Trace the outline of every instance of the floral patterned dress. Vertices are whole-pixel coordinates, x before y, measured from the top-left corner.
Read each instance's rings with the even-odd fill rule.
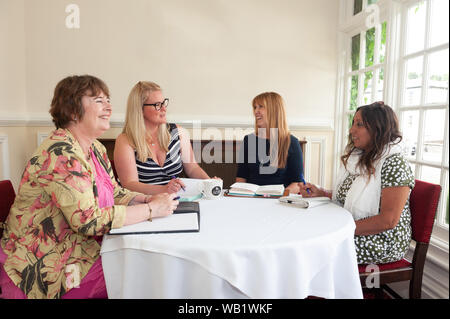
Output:
[[[114,187],[114,206],[99,208],[97,185],[95,181],[95,172],[86,160],[83,152],[77,141],[68,130],[58,129],[51,134],[38,148],[28,163],[22,177],[17,195],[6,222],[6,227],[1,242],[2,249],[8,257],[3,265],[4,269],[13,282],[30,298],[59,298],[69,290],[67,277],[72,273],[66,270],[77,268],[80,272],[80,280],[86,275],[90,268],[99,257],[100,247],[94,236],[100,236],[106,233],[112,228],[122,227],[125,219],[126,205],[138,194],[121,188],[114,179],[113,172],[104,147],[100,142],[96,141],[92,144],[92,148],[99,162],[106,170],[110,176]]]
[[[402,211],[400,219],[396,227],[378,234],[363,236],[355,236],[355,242],[358,264],[383,263],[388,263],[400,260],[405,256],[408,250],[411,239],[411,217],[408,198]],[[406,158],[400,154],[394,154],[386,159],[382,166],[381,175],[381,188],[391,187],[408,186],[412,189],[415,183],[415,179],[408,162]],[[336,198],[343,206],[347,193],[351,186],[357,175],[349,175],[338,188]]]

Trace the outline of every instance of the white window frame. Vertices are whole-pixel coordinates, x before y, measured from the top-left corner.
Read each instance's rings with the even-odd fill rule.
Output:
[[[345,147],[348,133],[347,122],[348,114],[353,113],[346,110],[349,104],[348,93],[350,89],[348,81],[349,67],[348,63],[351,63],[351,38],[365,29],[365,20],[368,15],[365,9],[367,5],[367,0],[363,0],[363,10],[359,13],[353,16],[353,0],[341,0],[340,15],[340,22],[338,38],[339,42],[338,78],[336,95],[335,134],[334,166],[333,175],[335,180],[340,164],[340,159]],[[406,26],[402,25],[408,7],[423,0],[380,0],[376,3],[380,9],[380,22],[387,21],[386,55],[384,63],[384,100],[387,104],[392,106],[397,114],[415,107],[399,108],[403,93],[403,59],[411,56],[402,56],[406,40]],[[449,228],[435,223],[430,244],[444,251],[448,257],[449,243]],[[432,105],[433,108],[446,107],[446,123],[443,160],[437,167],[448,171],[448,163],[444,162],[445,156],[448,160],[449,113],[447,96],[447,102],[446,106]],[[445,186],[448,182],[445,178],[445,174],[441,174],[442,193],[438,210],[443,211],[439,217],[442,221],[445,216],[443,209],[446,199]],[[445,44],[428,50],[427,54],[449,46]],[[423,81],[427,80],[427,73],[423,69]],[[423,161],[417,161],[412,163],[431,165]],[[365,47],[361,46],[359,51],[365,51]],[[360,58],[360,65],[365,61]],[[364,89],[359,84],[358,90]],[[371,93],[375,95],[375,87]],[[429,33],[428,27],[425,32]]]
[[[433,241],[441,246],[446,244],[448,250],[449,234],[449,227],[445,224],[446,204],[447,194],[445,190],[448,186],[448,174],[449,170],[448,157],[448,152],[449,100],[447,93],[447,101],[443,103],[425,104],[428,84],[428,58],[430,54],[449,48],[449,43],[444,44],[429,48],[428,45],[430,33],[431,1],[427,0],[410,0],[403,3],[401,15],[403,21],[401,31],[402,38],[399,55],[399,61],[398,74],[400,75],[398,93],[396,103],[397,107],[396,111],[401,121],[404,112],[417,110],[420,113],[419,118],[419,130],[418,135],[417,150],[415,159],[410,159],[411,163],[416,165],[415,176],[419,178],[422,166],[432,167],[441,169],[440,185],[442,186],[442,190],[439,204],[437,212],[437,218],[433,228]],[[445,110],[445,122],[444,142],[441,162],[437,163],[420,160],[423,141],[424,114],[426,110]],[[417,52],[406,54],[407,27],[407,18],[408,10],[422,1],[425,1],[427,7],[425,37],[425,42],[424,49]],[[422,91],[420,104],[415,106],[403,106],[404,87],[406,74],[406,61],[415,57],[423,57],[422,78]]]
[[[340,165],[340,158],[347,143],[348,129],[348,116],[355,112],[348,109],[350,102],[350,97],[348,93],[351,87],[351,76],[360,74],[358,86],[358,97],[357,106],[363,105],[364,77],[366,72],[373,71],[372,84],[371,100],[375,102],[375,97],[377,93],[377,81],[379,70],[384,69],[383,100],[389,104],[392,99],[392,88],[394,80],[391,75],[393,67],[393,63],[391,57],[392,53],[391,42],[396,42],[390,40],[394,29],[390,24],[390,7],[392,4],[390,0],[380,0],[376,3],[379,9],[379,22],[376,26],[375,38],[374,59],[373,65],[369,67],[365,67],[365,50],[366,32],[369,28],[365,25],[368,14],[366,11],[368,0],[363,0],[363,7],[360,13],[353,15],[353,0],[341,0],[340,24],[339,33],[339,52],[343,52],[338,61],[339,65],[338,72],[339,80],[337,90],[337,104],[335,120],[336,125],[335,144],[335,149],[334,178],[336,178],[338,169]],[[360,42],[360,68],[355,71],[351,71],[351,49],[351,42],[353,37],[361,33]],[[378,63],[379,53],[379,48],[378,44],[381,31],[381,23],[387,21],[387,30],[385,58],[383,63]]]

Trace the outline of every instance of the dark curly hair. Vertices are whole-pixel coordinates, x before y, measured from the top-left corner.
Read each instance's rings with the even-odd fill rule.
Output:
[[[374,162],[380,159],[382,155],[385,146],[391,143],[398,144],[402,139],[402,135],[399,128],[398,118],[390,106],[384,104],[384,102],[376,102],[371,104],[358,107],[355,113],[360,112],[361,117],[365,126],[368,131],[371,138],[371,143],[367,150],[363,150],[357,165],[368,173],[369,176],[374,174],[375,172]],[[346,146],[344,154],[340,159],[346,168],[349,157],[356,148],[349,133],[347,146]]]
[[[51,116],[56,128],[66,128],[71,121],[83,119],[84,111],[81,100],[84,95],[95,96],[102,92],[109,97],[109,90],[106,84],[101,80],[93,76],[87,75],[83,75],[81,76],[70,76],[63,79],[56,85],[53,98],[51,103],[50,112]]]

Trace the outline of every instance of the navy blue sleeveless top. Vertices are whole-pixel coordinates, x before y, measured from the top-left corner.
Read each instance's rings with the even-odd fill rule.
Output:
[[[155,162],[152,158],[148,158],[146,162],[142,162],[137,159],[137,154],[135,150],[135,157],[139,181],[140,182],[148,184],[163,185],[167,184],[173,176],[177,177],[183,171],[183,167],[181,157],[180,139],[178,129],[174,123],[169,124],[170,140],[165,161],[162,167]]]

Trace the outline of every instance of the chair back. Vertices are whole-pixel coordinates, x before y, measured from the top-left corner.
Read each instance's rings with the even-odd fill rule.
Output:
[[[439,201],[442,186],[418,180],[415,180],[415,186],[412,191],[410,197],[410,202],[412,233],[412,239],[416,241],[416,242],[429,243],[434,223],[435,216]]]
[[[2,180],[4,181],[0,181],[0,223],[1,223],[5,222],[8,215],[11,207],[14,202],[15,198],[15,192],[11,182],[8,180]],[[0,238],[2,234],[3,230],[0,226]]]

